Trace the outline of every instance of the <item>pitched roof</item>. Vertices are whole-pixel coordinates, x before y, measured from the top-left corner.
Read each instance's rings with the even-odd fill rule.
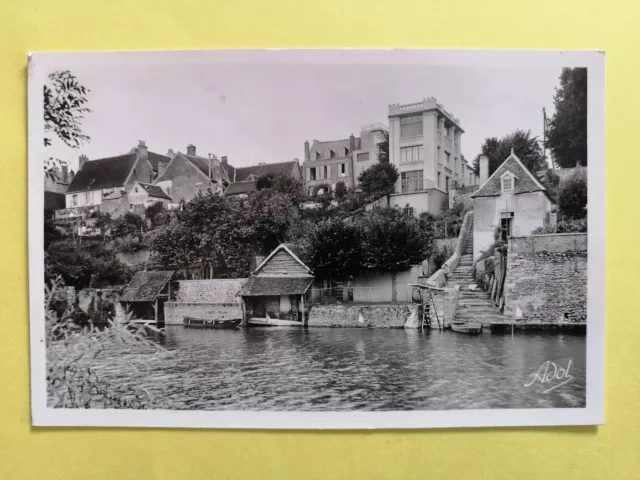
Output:
[[[471,195],[472,198],[493,196],[497,196],[501,195],[502,188],[501,183],[501,177],[505,172],[510,172],[517,177],[514,188],[514,194],[530,193],[540,191],[547,193],[546,189],[524,165],[516,155],[512,152],[510,156],[505,160],[489,178],[476,192]]]
[[[239,293],[240,296],[271,296],[304,294],[307,290],[313,281],[313,277],[253,277],[249,278]]]
[[[215,157],[211,159],[203,157],[193,155],[181,154],[189,160],[208,178],[209,176],[209,163],[211,160],[211,174],[212,180],[217,182],[218,177],[225,181],[226,176],[222,169],[220,161]]]
[[[163,163],[167,164],[169,163],[171,159],[167,156],[159,154],[152,152],[148,152],[148,160],[151,165],[153,169],[157,171],[158,167],[158,163]]]
[[[137,159],[137,153],[131,153],[123,155],[95,160],[87,161],[79,172],[74,177],[66,192],[69,193],[81,191],[104,189],[123,186]]]
[[[255,166],[234,168],[230,166],[230,168],[235,170],[235,179],[231,173],[230,177],[230,181],[240,182],[248,179],[249,175],[255,175],[258,177],[269,174],[291,174],[294,167],[298,162],[294,160],[292,161],[258,165]]]
[[[317,142],[311,145],[309,150],[310,154],[313,153],[318,152],[322,155],[325,150],[329,149],[335,152],[337,158],[338,157],[340,148],[344,147],[345,148],[350,149],[350,138],[336,140],[324,141]],[[360,148],[361,141],[360,137],[355,137],[355,150],[361,149]]]
[[[148,184],[140,182],[136,182],[142,186],[150,197],[162,198],[171,200],[171,197],[166,194],[164,190],[160,187],[156,185]]]
[[[170,271],[138,271],[135,275],[124,291],[119,300],[127,302],[146,302],[155,301],[158,295],[169,281],[172,277],[174,272]]]
[[[286,243],[285,246],[301,261],[306,264],[308,261],[308,255],[306,250],[303,245],[294,243]]]
[[[246,194],[253,191],[257,190],[257,181],[243,181],[241,182],[231,182],[225,191],[225,196],[229,196],[242,194]]]
[[[253,273],[257,274],[279,251],[284,250],[290,255],[308,271],[310,275],[312,274],[311,269],[305,264],[303,259],[298,256],[299,253],[304,256],[304,252],[301,246],[292,244],[288,244],[282,243],[268,255],[258,266]]]

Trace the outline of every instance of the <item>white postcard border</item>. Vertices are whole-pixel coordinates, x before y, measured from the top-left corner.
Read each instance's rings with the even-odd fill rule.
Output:
[[[28,118],[29,140],[28,177],[31,381],[32,422],[34,426],[133,427],[249,429],[314,429],[333,430],[356,429],[415,429],[420,428],[594,425],[604,424],[604,330],[605,308],[605,98],[604,89],[605,73],[604,52],[582,51],[416,50],[271,50],[254,50],[84,53],[37,53],[29,55],[28,84]],[[588,194],[588,310],[586,408],[454,410],[363,412],[188,411],[88,409],[56,409],[47,407],[44,311],[44,259],[43,236],[44,215],[43,162],[46,157],[43,142],[44,123],[43,119],[42,86],[46,79],[46,72],[59,66],[59,60],[63,55],[85,56],[87,62],[123,61],[155,63],[160,62],[173,67],[183,62],[231,63],[245,63],[416,64],[439,66],[501,66],[506,67],[539,65],[564,67],[581,66],[588,68],[588,148],[589,155]]]

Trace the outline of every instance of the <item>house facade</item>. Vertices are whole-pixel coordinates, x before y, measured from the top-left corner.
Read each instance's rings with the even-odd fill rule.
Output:
[[[159,187],[171,198],[171,202],[176,204],[182,201],[189,202],[200,192],[205,192],[210,190],[221,195],[228,184],[228,179],[219,159],[215,155],[209,154],[207,158],[196,154],[196,149],[195,145],[189,145],[186,153],[176,152],[166,166],[161,166],[157,179],[153,183]]]
[[[480,157],[480,179],[481,185],[476,192],[471,195],[473,202],[473,256],[474,260],[494,244],[494,234],[498,228],[503,241],[508,241],[510,236],[523,236],[531,234],[534,230],[549,223],[552,204],[546,189],[512,151],[510,155],[496,170],[492,175],[488,177],[488,157]]]
[[[267,318],[293,321],[302,323],[306,321],[308,313],[305,297],[314,279],[312,272],[301,258],[302,254],[300,248],[294,245],[282,244],[273,251],[256,269],[241,289],[239,295],[243,298],[245,313],[248,319],[254,318],[263,319]]]
[[[119,191],[126,191],[136,181],[151,183],[157,174],[154,168],[158,169],[160,164],[169,163],[169,158],[159,154],[149,152],[144,142],[140,141],[139,145],[130,152],[124,155],[94,160],[89,161],[85,155],[79,156],[79,170],[69,185],[65,194],[65,203],[66,209],[82,209],[86,207],[99,210],[105,198]]]
[[[405,105],[395,104],[389,106],[389,150],[390,162],[396,166],[400,174],[394,193],[391,197],[391,205],[407,209],[408,213],[416,215],[425,212],[436,214],[448,205],[447,193],[451,182],[462,178],[465,174],[461,153],[461,137],[464,132],[458,119],[449,112],[434,98],[427,98],[420,102]]]
[[[345,139],[325,141],[313,140],[312,144],[305,140],[304,175],[305,186],[309,194],[322,193],[316,191],[326,185],[331,191],[335,190],[335,186],[338,182],[342,182],[348,187],[357,185],[360,173],[378,161],[378,144],[383,140],[387,127],[381,124],[376,124],[363,127],[358,138],[353,135]]]

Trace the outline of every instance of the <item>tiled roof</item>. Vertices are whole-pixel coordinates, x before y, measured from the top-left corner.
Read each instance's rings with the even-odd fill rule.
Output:
[[[147,183],[138,182],[145,190],[150,197],[162,198],[171,200],[171,197],[166,194],[164,190],[160,187],[156,185],[146,184]]]
[[[148,152],[148,160],[154,170],[157,171],[158,165],[158,163],[163,163],[167,164],[169,163],[171,159],[167,156],[159,154],[152,152]]]
[[[150,302],[155,301],[158,295],[170,280],[174,272],[170,271],[140,271],[135,274],[133,278],[126,288],[119,300],[125,302]]]
[[[327,149],[331,149],[335,153],[335,157],[339,158],[340,154],[340,148],[344,147],[345,148],[350,149],[350,138],[337,140],[323,141],[312,144],[310,147],[311,160],[315,160],[315,155],[312,155],[316,152],[320,153],[320,160],[324,159],[324,153]],[[360,145],[361,141],[360,137],[355,137],[355,150],[360,149]]]
[[[129,175],[136,161],[137,157],[136,152],[123,155],[96,160],[87,161],[81,170],[76,174],[68,188],[67,193],[82,191],[103,189],[116,187],[124,185],[125,181]]]
[[[244,181],[240,182],[231,182],[225,191],[225,196],[228,196],[244,194],[257,190],[257,181]]]
[[[226,179],[222,168],[219,159],[215,158],[210,159],[198,156],[192,155],[182,154],[195,165],[198,169],[202,171],[206,177],[209,177],[209,163],[211,159],[211,173],[212,180],[217,182],[219,178]]]
[[[283,174],[287,175],[292,173],[293,169],[297,162],[293,161],[258,165],[255,166],[235,168],[235,180],[231,172],[230,179],[231,181],[240,182],[246,180],[250,175],[254,175],[258,177],[269,174]],[[232,169],[234,167],[228,166]]]
[[[245,296],[271,296],[304,294],[313,281],[313,277],[309,276],[307,277],[292,277],[288,278],[282,277],[253,277],[249,278],[238,295]]]
[[[514,188],[514,194],[518,194],[529,193],[539,191],[547,192],[544,187],[513,153],[512,153],[477,191],[471,195],[472,198],[493,196],[497,196],[501,195],[501,176],[508,171],[517,177]]]

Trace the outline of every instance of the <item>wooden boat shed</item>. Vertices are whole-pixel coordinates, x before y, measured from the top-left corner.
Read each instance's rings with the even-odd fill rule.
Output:
[[[252,318],[267,318],[293,321],[305,324],[309,313],[305,311],[305,296],[314,279],[312,271],[302,260],[303,255],[302,248],[296,245],[286,244],[281,244],[257,267],[238,294],[242,297],[246,320]]]
[[[169,300],[171,286],[170,283],[174,273],[173,271],[141,271],[136,273],[119,299],[119,301],[126,311],[130,312],[133,320],[141,320],[158,324],[164,323],[164,303]]]

